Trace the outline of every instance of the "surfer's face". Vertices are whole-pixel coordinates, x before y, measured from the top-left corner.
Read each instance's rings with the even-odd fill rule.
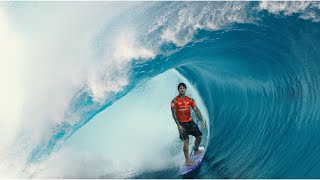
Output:
[[[186,88],[184,86],[180,86],[178,91],[179,91],[180,96],[181,95],[185,95]]]

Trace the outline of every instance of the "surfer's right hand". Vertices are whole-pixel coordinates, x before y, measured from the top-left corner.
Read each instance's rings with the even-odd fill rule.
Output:
[[[184,129],[179,123],[178,128],[179,132],[182,133],[184,132]]]
[[[206,129],[207,125],[206,127],[206,123],[207,122],[203,121],[201,122],[204,129]]]

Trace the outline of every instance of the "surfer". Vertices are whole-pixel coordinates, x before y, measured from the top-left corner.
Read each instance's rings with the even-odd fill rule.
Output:
[[[191,106],[197,116],[200,120],[204,129],[206,128],[206,124],[202,117],[202,116],[199,110],[196,105],[195,100],[185,95],[186,90],[187,86],[183,83],[178,84],[178,89],[179,95],[174,98],[171,103],[171,107],[173,119],[174,119],[177,125],[180,137],[184,144],[183,145],[183,149],[186,161],[186,165],[190,166],[194,164],[194,163],[189,157],[188,147],[189,141],[189,135],[191,135],[195,137],[196,138],[194,144],[194,153],[199,153],[203,151],[204,150],[199,150],[199,146],[201,142],[202,136],[202,134],[197,125],[193,120],[191,116],[190,109]]]

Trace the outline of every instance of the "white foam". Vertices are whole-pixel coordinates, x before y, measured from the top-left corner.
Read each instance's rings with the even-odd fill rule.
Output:
[[[0,52],[0,80],[1,84],[0,99],[1,99],[0,104],[1,108],[0,115],[1,122],[0,120],[3,135],[0,138],[4,138],[1,142],[3,142],[5,138],[7,133],[15,132],[13,128],[15,127],[19,120],[19,116],[21,111],[23,92],[21,81],[21,64],[22,58],[25,54],[23,40],[20,35],[12,26],[9,22],[8,18],[4,9],[1,8],[0,13]],[[2,144],[4,145],[8,143]]]
[[[19,129],[21,125],[21,116],[24,92],[21,80],[21,62],[26,54],[24,40],[21,35],[21,34],[11,22],[5,6],[0,6],[0,77],[1,86],[0,93],[0,105],[1,109],[0,114],[0,130],[1,134],[0,141],[0,178],[12,177],[16,177],[17,169],[19,169],[20,165],[19,157],[16,157],[13,153],[12,147],[19,132]]]
[[[115,93],[120,92],[123,88],[125,86],[128,84],[128,68],[127,70],[125,64],[121,63],[122,65],[117,64],[117,63],[110,62],[106,65],[100,66],[94,66],[91,71],[88,78],[88,84],[92,94],[93,100],[96,102],[102,102],[106,99],[107,99],[109,94],[111,93]]]
[[[155,55],[152,51],[138,45],[133,30],[129,31],[130,30],[126,30],[123,32],[121,32],[115,40],[114,44],[115,46],[114,55],[113,53],[114,59],[118,62],[129,61],[135,58],[140,59],[146,59],[153,58]]]
[[[262,1],[260,2],[259,3],[259,9],[262,10],[266,10],[271,13],[277,15],[281,14],[282,13],[287,16],[290,16],[296,13],[299,13],[300,15],[299,17],[306,20],[311,20],[319,23],[320,17],[317,12],[311,8],[316,8],[318,11],[320,8],[320,4],[319,2],[305,1],[284,1],[280,2],[266,1]]]
[[[129,7],[126,3],[123,7],[113,8],[119,5],[117,2],[104,2],[99,4],[83,2],[79,3],[61,2],[63,3],[40,3],[35,6],[31,3],[21,8],[22,12],[32,10],[31,14],[26,16],[28,24],[22,26],[27,32],[30,57],[24,67],[25,75],[24,81],[28,92],[26,100],[28,104],[24,109],[26,122],[24,127],[32,132],[35,125],[38,130],[33,132],[33,137],[37,140],[41,139],[45,134],[49,138],[53,131],[47,128],[64,123],[73,124],[80,120],[77,114],[69,115],[67,120],[65,116],[73,97],[79,90],[87,85],[93,90],[93,94],[98,98],[106,91],[111,92],[120,90],[122,86],[126,85],[126,73],[120,73],[121,69],[115,68],[117,63],[108,64],[100,59],[95,59],[93,49],[91,45],[97,34],[105,25],[109,21],[118,13]],[[110,73],[114,68],[117,73]],[[35,32],[28,32],[31,28]],[[115,75],[119,75],[119,79],[116,79]],[[39,28],[33,28],[34,24]],[[120,83],[117,87],[115,82]],[[108,68],[101,68],[106,65]]]
[[[160,14],[159,20],[149,27],[148,33],[151,33],[160,29],[162,29],[161,38],[163,42],[171,42],[179,46],[183,46],[191,41],[197,30],[218,30],[223,28],[231,24],[236,23],[253,22],[253,18],[249,16],[246,10],[248,7],[248,2],[203,2],[199,3],[193,2],[187,2],[183,3],[176,4],[175,3],[176,7],[170,6],[170,8],[161,12],[164,14]]]
[[[182,42],[176,39],[178,38],[175,37],[176,33],[173,31],[168,29],[166,30],[165,30],[161,36],[161,39],[164,41],[173,42],[175,44],[179,46],[183,46],[181,45],[186,44],[186,42]]]
[[[40,141],[50,138],[56,129],[52,128],[62,123],[68,123],[72,124],[80,120],[75,113],[71,119],[65,119],[65,114],[69,107],[70,101],[76,92],[87,83],[87,78],[90,73],[88,69],[92,63],[91,43],[97,32],[118,13],[130,7],[130,3],[121,3],[121,8],[117,2],[103,2],[99,4],[83,2],[79,3],[62,2],[58,3],[30,3],[8,3],[8,9],[6,3],[2,3],[0,7],[0,78],[1,85],[0,100],[1,109],[0,114],[0,177],[7,178],[29,177],[22,172],[26,164],[26,158],[30,152]],[[142,50],[139,55],[145,57],[146,52]],[[127,84],[120,81],[120,85]]]
[[[95,102],[102,102],[107,99],[109,94],[118,92],[122,91],[125,86],[129,84],[129,73],[131,68],[130,63],[134,59],[142,61],[152,58],[156,55],[151,51],[138,44],[136,38],[134,31],[127,29],[120,33],[115,37],[111,47],[107,47],[106,52],[111,52],[112,54],[107,53],[103,60],[101,64],[93,65],[90,72],[88,81],[89,87],[91,91]]]
[[[158,43],[161,44],[164,42],[171,42],[178,46],[183,46],[190,42],[198,30],[207,30],[214,31],[222,29],[235,23],[255,23],[260,17],[255,17],[256,7],[252,7],[252,2],[180,2],[172,5],[161,11],[161,13],[155,22],[149,27],[147,32],[150,34],[160,31],[160,35],[162,42]],[[320,2],[305,1],[301,2],[297,1],[293,2],[289,1],[276,2],[264,1],[260,1],[257,10],[266,10],[274,14],[278,15],[281,13],[288,16],[298,13],[300,18],[317,22],[320,22],[320,14],[316,11],[320,9]]]

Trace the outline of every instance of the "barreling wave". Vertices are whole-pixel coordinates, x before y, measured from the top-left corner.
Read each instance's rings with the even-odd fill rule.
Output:
[[[28,156],[28,164],[44,161],[55,151],[62,147],[65,141],[84,126],[97,115],[133,90],[141,86],[153,78],[172,69],[176,69],[199,93],[208,113],[208,123],[211,130],[208,135],[206,152],[203,165],[196,178],[288,178],[319,177],[319,129],[319,113],[320,63],[318,47],[320,47],[319,2],[144,2],[120,15],[100,29],[91,43],[92,57],[95,65],[89,70],[90,75],[72,97],[64,113],[62,121],[51,126],[47,137],[42,139]],[[177,178],[175,173],[163,173],[164,178]],[[148,173],[147,178],[159,177],[155,174]]]

